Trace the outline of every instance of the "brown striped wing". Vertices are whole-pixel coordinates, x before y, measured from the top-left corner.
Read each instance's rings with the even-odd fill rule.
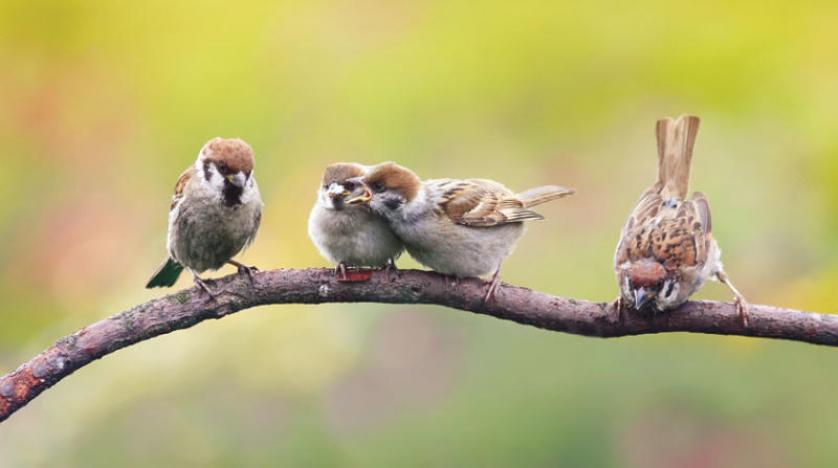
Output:
[[[509,189],[498,183],[482,179],[457,180],[453,179],[440,179],[426,182],[433,185],[434,190],[440,194],[439,206],[442,210],[440,214],[444,214],[458,224],[476,227],[487,227],[533,219],[543,219],[540,215],[524,208],[523,204]]]
[[[709,205],[703,195],[697,193],[690,200],[668,201],[663,200],[655,189],[651,189],[644,194],[624,227],[622,236],[615,258],[617,267],[627,261],[636,261],[642,259],[654,259],[668,269],[672,269],[704,265],[711,240]]]
[[[185,190],[187,185],[193,176],[195,171],[194,166],[190,166],[188,169],[183,172],[176,183],[174,193],[170,207],[170,211],[174,209],[180,202],[184,196]]]

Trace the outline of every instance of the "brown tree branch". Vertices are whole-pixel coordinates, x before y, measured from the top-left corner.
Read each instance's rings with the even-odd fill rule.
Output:
[[[653,315],[644,315],[631,311],[624,312],[622,321],[618,320],[613,304],[594,303],[549,295],[510,285],[502,285],[492,302],[484,304],[483,297],[487,283],[477,279],[463,279],[455,286],[449,278],[430,272],[410,270],[401,272],[400,278],[391,280],[386,273],[376,272],[365,282],[344,283],[336,281],[331,270],[321,269],[261,271],[253,275],[253,284],[245,275],[232,275],[210,283],[221,292],[214,301],[193,288],[142,304],[95,323],[59,340],[56,344],[0,379],[0,422],[68,375],[92,361],[135,343],[191,326],[208,319],[218,319],[241,310],[261,305],[298,303],[361,302],[434,304],[482,314],[550,330],[595,337],[613,337],[668,332],[686,332],[778,338],[832,346],[838,345],[838,316],[804,312],[767,306],[751,306],[749,328],[743,328],[733,305],[719,302],[690,302],[675,311]]]

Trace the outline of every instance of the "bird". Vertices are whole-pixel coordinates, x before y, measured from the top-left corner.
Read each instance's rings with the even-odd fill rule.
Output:
[[[330,165],[325,169],[313,208],[310,213],[308,224],[308,234],[322,256],[335,265],[335,276],[343,280],[347,280],[346,267],[384,267],[390,271],[396,271],[395,262],[404,249],[402,242],[393,232],[385,220],[371,211],[369,207],[361,204],[347,205],[346,200],[363,194],[365,189],[362,183],[351,180],[365,176],[369,167],[354,163],[336,163]]]
[[[213,298],[214,294],[199,274],[207,270],[216,270],[229,263],[237,268],[240,274],[247,274],[251,280],[254,269],[232,259],[253,241],[260,225],[263,204],[254,175],[254,157],[252,148],[242,139],[217,137],[206,143],[201,149],[195,162],[185,170],[177,181],[169,211],[167,245],[168,257],[148,281],[146,288],[167,287],[174,285],[184,268],[192,274],[194,283]]]
[[[658,177],[656,182],[643,193],[622,229],[614,259],[614,266],[620,292],[617,302],[617,310],[621,320],[624,303],[631,304],[637,311],[652,306],[659,311],[671,310],[681,305],[710,278],[718,280],[729,288],[735,297],[735,302],[742,324],[747,327],[749,306],[743,295],[734,286],[722,265],[720,248],[713,236],[709,203],[704,194],[697,192],[688,197],[691,162],[700,120],[697,116],[683,115],[676,119],[666,118],[657,121],[656,130],[658,153]]]
[[[434,271],[456,278],[493,275],[483,300],[490,301],[499,286],[501,265],[524,232],[524,221],[545,219],[530,208],[572,194],[573,190],[553,185],[534,188],[517,194],[500,183],[485,179],[434,179],[422,181],[416,173],[393,162],[385,162],[371,168],[366,175],[358,179],[367,189],[364,194],[351,198],[347,203],[366,203],[376,213],[385,219],[398,237],[402,240],[408,253],[420,263]]]

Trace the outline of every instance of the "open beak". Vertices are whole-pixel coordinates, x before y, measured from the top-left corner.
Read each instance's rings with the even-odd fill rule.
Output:
[[[352,197],[349,198],[344,202],[348,205],[363,204],[369,202],[372,198],[372,194],[369,190],[363,187],[360,190],[356,190]]]
[[[634,293],[635,305],[635,310],[640,310],[648,303],[652,296],[648,291],[641,287],[633,291]]]
[[[246,182],[246,176],[241,172],[236,172],[238,173],[227,175],[225,178],[232,184],[238,187],[243,188]]]
[[[346,205],[364,204],[368,202],[372,199],[372,194],[363,181],[363,177],[354,177],[346,182],[352,182],[356,187],[345,201]]]

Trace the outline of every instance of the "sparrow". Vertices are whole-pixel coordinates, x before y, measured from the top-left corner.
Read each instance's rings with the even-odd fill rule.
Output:
[[[335,275],[346,280],[346,267],[385,267],[389,270],[395,270],[395,260],[402,252],[404,248],[402,242],[392,231],[385,220],[371,211],[368,206],[360,204],[348,205],[345,200],[361,196],[367,190],[357,179],[365,175],[368,168],[357,163],[336,163],[327,167],[323,175],[315,203],[310,214],[308,224],[308,235],[323,257],[336,265]]]
[[[517,194],[500,183],[484,179],[436,179],[423,181],[412,171],[389,161],[373,167],[360,180],[368,190],[360,196],[349,199],[347,204],[366,203],[376,213],[386,220],[395,233],[403,242],[407,251],[420,263],[440,273],[458,278],[493,274],[484,299],[487,301],[492,298],[500,283],[499,275],[502,262],[511,252],[524,231],[523,221],[544,219],[541,215],[529,209],[537,205],[572,194],[573,190],[557,186],[543,186]]]
[[[254,160],[252,148],[241,139],[214,138],[203,146],[195,163],[185,170],[177,181],[169,212],[167,246],[169,256],[147,283],[146,288],[173,286],[183,269],[189,270],[196,285],[213,297],[212,291],[199,275],[206,270],[216,270],[227,264],[235,265],[241,273],[252,274],[252,268],[231,259],[252,242],[259,228],[263,203],[253,174]]]
[[[681,305],[710,278],[719,280],[731,290],[743,325],[748,324],[748,304],[743,295],[733,286],[720,261],[721,251],[712,234],[711,214],[707,198],[697,191],[688,198],[689,179],[692,155],[700,120],[694,116],[682,116],[676,119],[662,119],[657,122],[656,130],[658,150],[658,181],[644,192],[625,224],[615,254],[614,265],[620,291],[617,303],[618,313],[621,317],[623,303],[632,304],[637,311],[651,305],[659,311],[671,310]]]

